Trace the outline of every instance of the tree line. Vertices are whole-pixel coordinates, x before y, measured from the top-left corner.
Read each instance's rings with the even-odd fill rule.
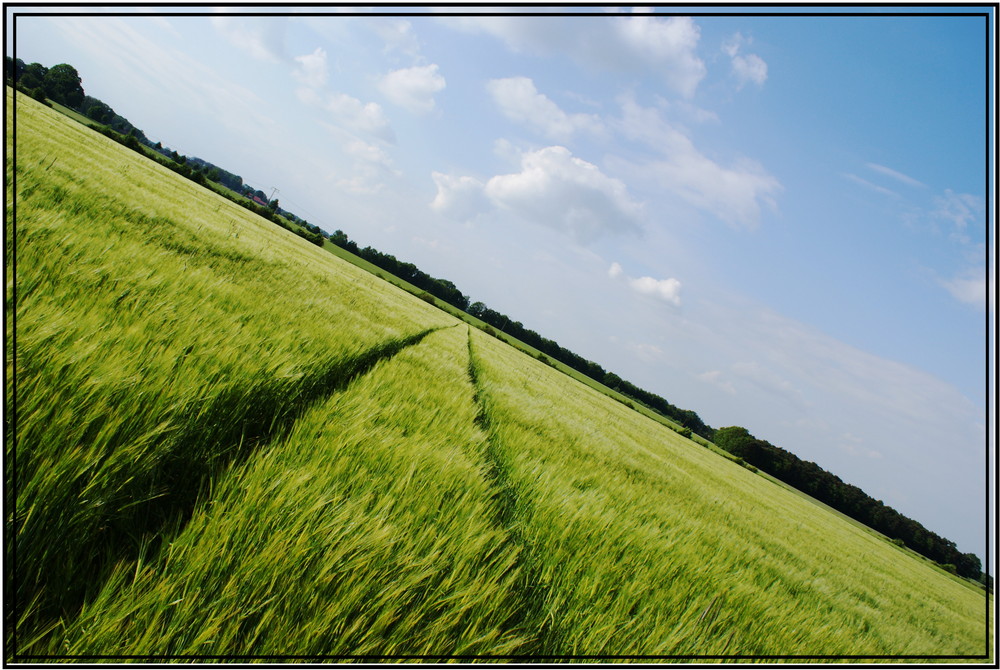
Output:
[[[954,543],[941,537],[809,461],[754,437],[743,427],[710,428],[694,411],[678,408],[661,397],[639,387],[478,301],[474,303],[449,280],[434,278],[411,264],[368,246],[361,248],[340,229],[328,236],[322,229],[280,208],[278,200],[269,200],[264,193],[244,183],[241,177],[201,159],[183,156],[158,143],[152,144],[141,131],[101,101],[85,94],[78,72],[70,65],[60,64],[50,68],[5,57],[5,80],[46,105],[46,98],[77,111],[96,123],[94,129],[201,185],[216,181],[234,194],[225,196],[260,216],[322,247],[325,239],[427,293],[485,322],[488,326],[525,343],[557,361],[682,425],[684,435],[698,434],[745,462],[808,494],[835,509],[901,543],[963,577],[986,581],[978,556],[959,553]]]
[[[338,229],[329,238],[332,243],[340,247],[437,298],[463,311],[467,311],[469,304],[469,297],[465,295],[449,280],[435,278],[422,271],[412,263],[398,260],[392,255],[381,252],[369,246],[361,248],[342,231]]]
[[[975,554],[959,552],[954,543],[928,530],[920,524],[870,496],[858,487],[845,483],[838,477],[810,461],[805,461],[793,454],[764,440],[757,439],[743,427],[732,426],[716,429],[714,443],[724,450],[869,527],[908,547],[960,576],[981,581],[984,577],[980,560]]]

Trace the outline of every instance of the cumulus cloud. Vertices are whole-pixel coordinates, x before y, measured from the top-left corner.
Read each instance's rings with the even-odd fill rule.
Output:
[[[295,60],[298,64],[297,68],[293,71],[293,75],[302,83],[312,88],[321,88],[327,82],[327,54],[323,48],[317,47],[313,53],[295,57]]]
[[[488,34],[502,41],[511,51],[543,54],[564,53],[587,67],[598,67],[626,72],[644,70],[662,78],[673,91],[687,98],[692,97],[706,70],[704,63],[696,56],[696,48],[701,35],[698,27],[690,17],[610,16],[605,19],[568,22],[540,17],[468,17],[446,20],[445,24],[462,31]]]
[[[763,85],[767,79],[768,71],[766,62],[755,54],[740,54],[744,45],[749,45],[752,40],[737,32],[723,44],[722,50],[730,56],[733,73],[737,80],[739,89],[748,83],[753,83],[759,86]]]
[[[668,190],[692,205],[710,213],[732,226],[752,228],[758,224],[762,206],[777,207],[774,198],[782,189],[780,183],[756,162],[745,158],[736,159],[730,167],[723,167],[700,152],[685,134],[665,121],[657,109],[642,107],[630,99],[623,99],[623,117],[618,125],[625,136],[655,149],[662,155],[662,159],[636,164],[620,163],[624,169],[629,169],[640,179],[653,180],[656,186]]]
[[[466,221],[471,219],[490,208],[490,204],[485,195],[483,183],[473,177],[463,176],[457,177],[433,171],[432,178],[437,188],[437,193],[430,206],[436,211],[444,215],[457,220]]]
[[[545,95],[538,92],[532,80],[526,77],[507,78],[491,80],[487,85],[488,90],[504,115],[511,120],[528,125],[552,140],[567,142],[576,132],[602,133],[603,125],[597,115],[585,114],[567,114]]]
[[[681,283],[677,278],[657,279],[647,276],[633,278],[625,275],[622,267],[619,263],[613,262],[608,271],[608,276],[612,279],[622,279],[634,291],[643,295],[650,296],[679,307],[681,303],[680,295]]]
[[[640,293],[653,296],[676,306],[680,306],[680,292],[681,284],[679,280],[672,278],[658,280],[648,276],[630,280],[630,286],[635,290]]]
[[[496,206],[515,213],[525,219],[569,233],[582,243],[590,242],[605,233],[638,232],[638,221],[643,207],[632,199],[623,183],[602,173],[596,166],[572,155],[569,150],[561,146],[550,146],[537,151],[524,153],[521,158],[521,172],[495,176],[486,183],[484,190],[487,196]]]
[[[435,105],[434,95],[446,87],[446,79],[438,73],[438,66],[434,64],[422,66],[416,66],[392,71],[383,77],[378,85],[381,92],[393,103],[415,113],[426,113],[431,111]]]
[[[699,28],[690,17],[673,17],[665,19],[653,17],[637,16],[611,22],[625,50],[643,62],[659,68],[669,85],[686,98],[690,98],[706,72],[704,64],[695,54],[700,34]]]
[[[623,183],[602,173],[598,167],[575,156],[563,146],[552,146],[520,154],[521,172],[494,176],[484,183],[472,177],[456,176],[433,172],[432,177],[437,187],[437,193],[431,204],[432,209],[450,217],[465,220],[494,208],[510,212],[523,219],[567,233],[584,245],[603,235],[638,232],[643,206],[632,199]]]
[[[296,93],[302,102],[320,107],[330,113],[336,123],[352,131],[365,133],[390,144],[395,142],[395,135],[380,105],[373,102],[365,103],[344,93],[335,93],[321,94],[311,88],[299,88]]]

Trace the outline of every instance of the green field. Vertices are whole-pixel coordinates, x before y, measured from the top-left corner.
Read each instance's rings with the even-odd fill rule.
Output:
[[[429,304],[24,96],[17,95],[16,148],[8,131],[6,254],[6,552],[8,661],[61,657],[266,658],[613,658],[891,657],[976,659],[987,651],[986,595],[869,532]],[[8,88],[8,130],[14,100]]]

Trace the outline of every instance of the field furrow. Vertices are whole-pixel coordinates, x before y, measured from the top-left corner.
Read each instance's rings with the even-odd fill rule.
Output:
[[[454,327],[429,335],[423,342],[381,362],[347,389],[309,410],[285,437],[217,480],[210,499],[196,509],[190,523],[147,566],[124,566],[53,645],[74,654],[240,655],[376,658],[404,655],[441,656],[514,653],[527,641],[511,627],[519,618],[515,584],[519,576],[517,545],[491,520],[492,491],[470,454],[481,453],[484,436],[474,423],[476,412],[467,375],[465,332]]]
[[[534,492],[530,483],[519,481],[513,469],[512,453],[503,442],[501,425],[495,420],[491,399],[484,386],[481,370],[482,365],[476,354],[470,329],[468,335],[469,378],[474,390],[474,400],[478,409],[476,423],[486,434],[481,456],[485,474],[495,491],[492,498],[494,519],[498,525],[506,530],[519,549],[521,575],[515,586],[519,610],[518,621],[521,629],[532,632],[530,644],[520,651],[526,656],[535,657],[543,656],[553,648],[552,637],[557,634],[554,619],[546,615],[545,606],[550,599],[549,584],[542,577],[543,556],[538,555],[537,549],[526,537],[527,527],[524,522],[535,517],[535,511],[531,508]]]

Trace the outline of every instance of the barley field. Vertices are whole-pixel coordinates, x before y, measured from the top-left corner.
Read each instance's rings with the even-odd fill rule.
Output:
[[[839,517],[419,299],[93,132],[8,89],[5,244],[5,567],[7,660],[512,660],[604,659],[673,660],[850,659],[987,661],[987,595]]]

